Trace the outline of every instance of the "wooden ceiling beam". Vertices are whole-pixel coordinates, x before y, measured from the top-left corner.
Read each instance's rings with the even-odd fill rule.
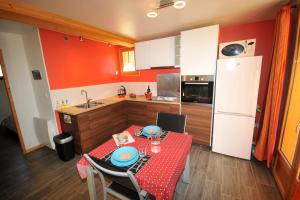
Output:
[[[74,20],[55,14],[39,9],[30,6],[18,4],[10,1],[4,0],[0,0],[0,15],[1,19],[4,19],[23,23],[35,26],[46,29],[64,33],[70,35],[77,36],[81,36],[88,39],[94,40],[127,47],[133,47],[135,41],[132,39],[114,34],[84,23]]]

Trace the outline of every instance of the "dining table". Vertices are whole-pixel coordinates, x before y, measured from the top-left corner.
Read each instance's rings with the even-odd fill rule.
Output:
[[[143,128],[142,126],[133,125],[126,129],[134,138],[134,142],[124,146],[131,146],[137,149],[146,145],[146,152],[150,157],[147,163],[134,175],[139,185],[142,189],[155,196],[156,200],[169,200],[173,199],[174,192],[178,181],[181,179],[184,183],[189,183],[190,179],[190,156],[189,156],[192,143],[192,136],[185,133],[179,133],[168,131],[168,133],[160,142],[160,151],[156,153],[151,152],[151,141],[146,138],[135,136],[135,132]],[[96,172],[85,158],[81,157],[77,164],[78,173],[82,179],[87,179],[88,188],[90,197],[91,200],[95,200],[96,198],[95,180],[94,179]],[[118,147],[112,138],[94,149],[88,153],[91,156],[100,159],[117,149]]]

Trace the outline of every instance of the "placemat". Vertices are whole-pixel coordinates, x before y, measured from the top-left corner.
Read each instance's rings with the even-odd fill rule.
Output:
[[[108,168],[111,170],[125,172],[129,170],[135,175],[135,174],[139,172],[146,163],[150,160],[151,156],[147,155],[142,158],[138,158],[140,159],[135,163],[131,165],[124,167],[119,167],[112,164],[110,159],[114,151],[112,151],[112,152],[103,157],[99,159],[91,156],[91,157],[96,163],[100,164],[99,161],[100,159],[100,162],[107,164]]]
[[[168,135],[169,131],[163,130],[161,136],[160,134],[160,139],[161,141]],[[135,136],[137,137],[139,137],[147,139],[149,138],[141,134],[140,136]],[[140,132],[141,133],[143,129],[143,128],[139,130]]]

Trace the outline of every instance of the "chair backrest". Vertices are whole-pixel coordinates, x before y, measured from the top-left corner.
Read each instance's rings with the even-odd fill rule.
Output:
[[[158,112],[157,115],[157,126],[161,127],[163,130],[172,131],[180,133],[185,133],[186,120],[187,116],[186,115],[182,115],[169,113]]]
[[[140,193],[141,190],[133,174],[129,170],[127,171],[120,171],[118,167],[114,167],[99,159],[93,158],[95,157],[91,157],[87,154],[84,154],[84,156],[93,167],[98,173],[100,176],[101,180],[103,183],[101,184],[105,184],[104,177],[125,187],[135,192]]]

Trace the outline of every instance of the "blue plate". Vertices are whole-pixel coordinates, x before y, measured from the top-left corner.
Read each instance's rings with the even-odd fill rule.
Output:
[[[133,147],[127,146],[125,147],[120,148],[116,150],[115,150],[111,157],[111,163],[116,166],[121,167],[129,166],[130,165],[136,162],[139,158],[139,154],[137,149]],[[121,155],[125,153],[128,153],[132,155],[132,156],[127,159],[122,159]]]
[[[144,136],[149,137],[153,136],[154,135],[158,135],[160,133],[161,129],[159,126],[153,125],[149,125],[151,126],[147,126],[143,128],[142,133]]]

